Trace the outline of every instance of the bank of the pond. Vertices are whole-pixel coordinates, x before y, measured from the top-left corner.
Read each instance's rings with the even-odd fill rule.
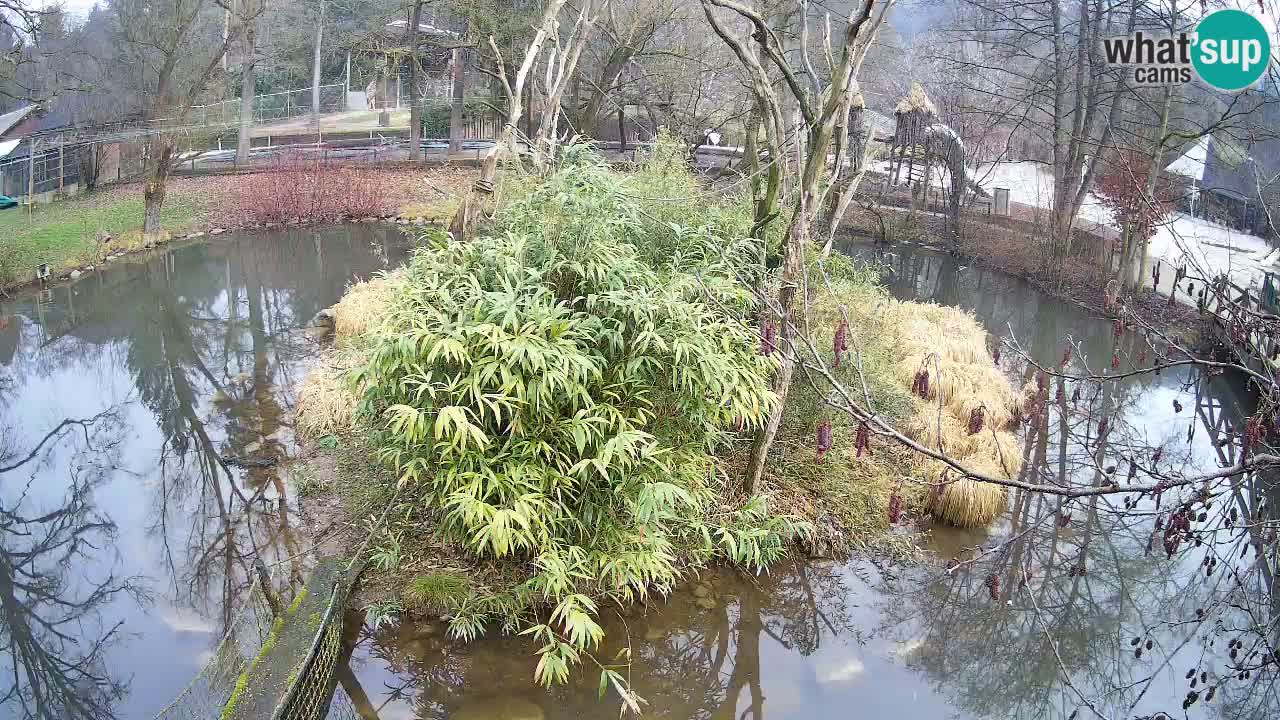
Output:
[[[906,248],[923,246],[943,250],[952,250],[968,263],[1021,278],[1043,293],[1070,302],[1100,317],[1116,317],[1117,307],[1107,301],[1105,282],[1098,280],[1096,268],[1076,258],[1069,258],[1059,278],[1045,274],[1042,258],[1037,254],[1029,229],[1016,224],[1007,226],[972,216],[964,220],[963,241],[956,249],[939,246],[948,235],[943,216],[937,213],[910,213],[904,210],[888,208],[880,211],[887,219],[870,212],[851,212],[846,224],[847,229],[872,238],[883,238],[889,226],[890,247],[901,244]],[[1205,320],[1183,297],[1170,303],[1169,298],[1145,286],[1123,298],[1124,310],[1139,321],[1185,342],[1195,342],[1205,326]]]
[[[268,168],[259,173],[223,176],[177,177],[170,179],[161,217],[165,235],[145,241],[140,231],[143,214],[142,184],[137,182],[103,187],[86,196],[0,212],[0,294],[37,282],[37,266],[47,263],[52,279],[70,279],[172,240],[193,239],[230,232],[373,219],[405,225],[446,223],[475,174],[474,168],[444,165],[427,169],[359,167],[359,183],[337,173],[354,172],[346,166],[335,166],[329,173],[349,190],[363,189],[364,197],[357,207],[347,208],[342,199],[342,187],[302,197],[298,188],[307,188],[295,178],[278,177],[283,170]]]

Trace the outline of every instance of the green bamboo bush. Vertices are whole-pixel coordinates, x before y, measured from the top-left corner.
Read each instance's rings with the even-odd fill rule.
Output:
[[[542,683],[561,682],[604,633],[595,616],[600,601],[630,602],[670,590],[686,568],[719,559],[759,571],[784,554],[790,538],[808,527],[788,517],[771,515],[762,496],[739,502],[715,459],[737,433],[759,426],[776,400],[767,384],[775,361],[758,353],[751,294],[742,281],[757,265],[750,243],[726,234],[710,213],[688,215],[683,226],[646,208],[656,201],[632,189],[587,149],[570,146],[558,171],[505,206],[485,236],[463,244],[436,237],[415,253],[366,364],[351,379],[365,389],[360,413],[375,430],[379,451],[413,501],[406,511],[476,559],[525,570],[519,581],[493,592],[452,600],[454,634],[471,638],[495,621],[535,636],[542,643],[536,676]]]

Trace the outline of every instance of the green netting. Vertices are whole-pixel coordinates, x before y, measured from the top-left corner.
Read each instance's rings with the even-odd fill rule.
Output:
[[[192,680],[167,706],[154,716],[155,720],[206,720],[219,718],[223,708],[233,692],[236,681],[252,662],[271,630],[272,614],[259,582],[255,581],[246,596],[245,601],[208,662]]]
[[[320,562],[288,607],[275,616],[258,582],[253,584],[238,614],[209,661],[186,688],[155,716],[155,720],[312,720],[359,717],[344,694],[334,713],[328,713],[335,686],[335,671],[342,651],[343,613],[350,585],[350,567],[330,558]]]
[[[286,693],[281,699],[273,715],[273,720],[320,720],[326,716],[335,685],[335,672],[342,650],[342,614],[346,594],[342,590],[342,583],[334,584],[330,601],[316,634],[312,648],[295,670],[294,679]]]

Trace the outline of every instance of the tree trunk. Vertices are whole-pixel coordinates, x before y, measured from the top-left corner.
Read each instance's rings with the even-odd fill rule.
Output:
[[[253,124],[256,87],[256,21],[251,14],[250,8],[245,4],[245,36],[244,41],[245,55],[242,61],[241,76],[241,97],[240,120],[237,140],[236,165],[248,164],[251,145],[251,132]]]
[[[465,75],[463,65],[464,57],[462,48],[455,48],[452,52],[452,86],[450,116],[449,152],[454,153],[462,151],[463,131],[463,116],[465,93]]]
[[[1156,197],[1158,181],[1163,165],[1163,148],[1169,125],[1174,86],[1165,86],[1158,134],[1150,155],[1150,159],[1143,200],[1152,204],[1153,208],[1160,208],[1160,198]],[[1138,242],[1138,264],[1137,277],[1132,289],[1140,289],[1145,281],[1149,268],[1149,260],[1147,252],[1151,235],[1151,228],[1143,227],[1140,242]],[[1154,212],[1149,215],[1155,217]]]
[[[410,123],[410,160],[421,160],[423,155],[422,150],[422,132],[421,101],[419,95],[420,71],[420,63],[416,53],[423,5],[423,0],[417,0],[414,4],[410,25],[406,31],[406,39],[410,52],[409,60],[410,66]]]
[[[751,496],[759,492],[769,452],[779,429],[792,383],[798,350],[795,346],[797,322],[793,312],[795,297],[802,283],[804,255],[808,232],[807,212],[802,207],[797,212],[788,231],[777,302],[779,333],[778,349],[781,353],[781,366],[774,380],[774,391],[777,397],[777,403],[753,442],[751,455],[744,484],[745,491]]]
[[[323,0],[321,0],[319,8],[319,17],[317,22],[313,58],[312,99],[312,111],[317,133],[320,127],[320,109],[321,61],[322,52],[325,5]]]
[[[155,135],[148,141],[149,151],[147,161],[147,178],[144,190],[144,213],[143,236],[144,242],[155,242],[164,240],[164,232],[161,222],[161,211],[166,197],[166,185],[173,153],[173,147],[168,138],[162,135]]]

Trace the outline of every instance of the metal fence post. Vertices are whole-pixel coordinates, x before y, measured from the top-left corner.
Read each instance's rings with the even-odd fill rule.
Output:
[[[28,166],[28,193],[27,200],[28,218],[31,219],[32,210],[32,206],[34,199],[35,177],[35,157],[38,141],[33,139],[31,143]]]

